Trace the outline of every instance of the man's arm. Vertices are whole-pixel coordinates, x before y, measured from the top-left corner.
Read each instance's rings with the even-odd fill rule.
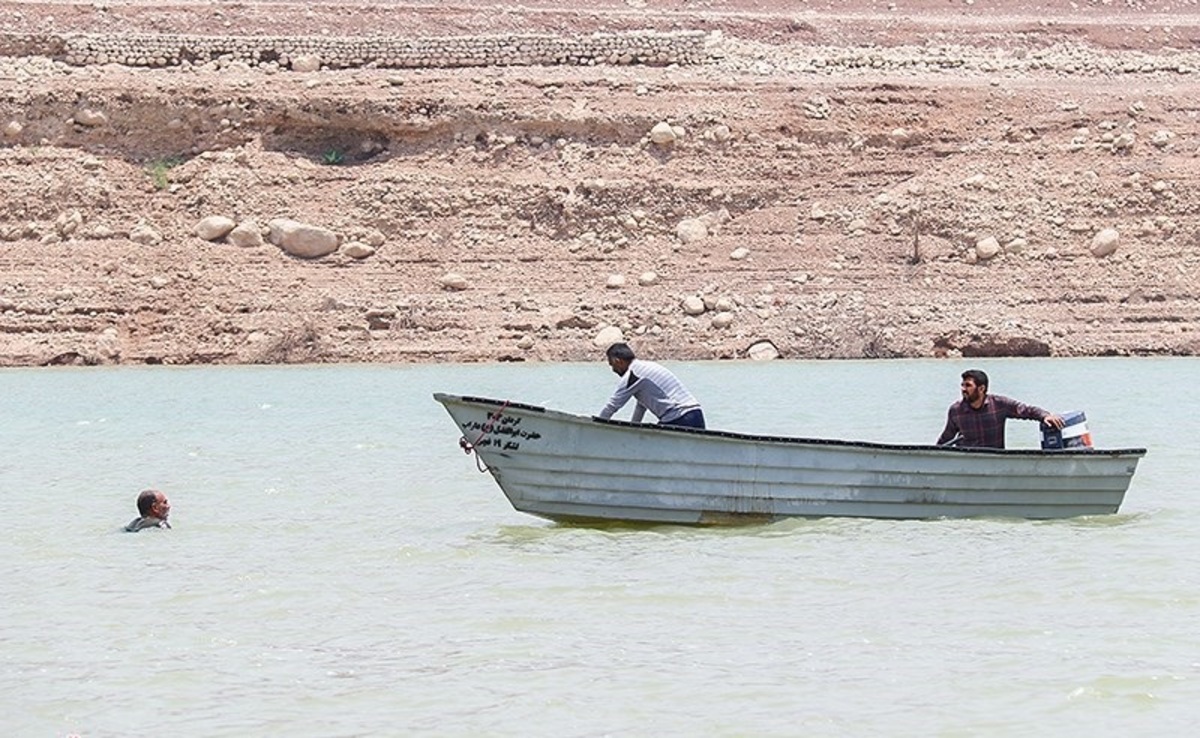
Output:
[[[1023,403],[1007,398],[1003,398],[1008,415],[1015,418],[1037,420],[1052,427],[1061,429],[1066,424],[1062,417],[1039,407]]]
[[[952,406],[947,413],[947,419],[946,424],[941,434],[936,441],[936,445],[940,446],[945,444],[951,440],[959,434],[959,430],[954,413],[954,409]]]
[[[626,404],[635,394],[638,378],[630,372],[627,380],[623,378],[606,405],[597,416],[604,419],[610,418]],[[645,408],[641,408],[643,413]]]

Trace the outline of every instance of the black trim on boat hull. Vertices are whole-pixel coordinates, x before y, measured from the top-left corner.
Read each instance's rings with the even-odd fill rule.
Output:
[[[595,423],[658,432],[694,434],[748,441],[865,448],[869,449],[915,451],[932,451],[973,454],[1026,455],[1042,456],[1085,455],[1122,456],[1129,455],[1144,456],[1148,450],[1144,448],[1109,449],[1076,448],[1062,449],[1012,449],[972,448],[918,444],[894,444],[860,441],[763,435],[655,424],[636,423],[629,421],[591,416],[591,421]],[[516,409],[545,414],[547,409],[540,406],[481,397],[447,395],[463,402]],[[585,416],[573,416],[581,419]]]

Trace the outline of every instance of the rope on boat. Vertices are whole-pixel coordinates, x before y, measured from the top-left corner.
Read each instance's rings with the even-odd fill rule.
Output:
[[[493,428],[495,424],[502,416],[504,410],[509,406],[510,402],[507,399],[500,408],[494,413],[490,414],[486,422],[474,442],[468,441],[465,435],[460,437],[459,441],[459,445],[465,453],[470,454],[474,452],[477,469],[482,473],[489,470],[483,463],[478,453],[476,448],[480,442]]]

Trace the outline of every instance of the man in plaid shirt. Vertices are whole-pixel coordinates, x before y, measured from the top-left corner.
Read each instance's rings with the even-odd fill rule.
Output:
[[[988,394],[988,377],[982,370],[972,369],[962,373],[961,389],[963,400],[950,406],[946,426],[937,440],[937,445],[952,445],[964,447],[1005,448],[1005,421],[1009,418],[1038,420],[1052,427],[1061,429],[1064,425],[1063,418],[1038,407],[1027,405],[1003,396],[992,396]]]

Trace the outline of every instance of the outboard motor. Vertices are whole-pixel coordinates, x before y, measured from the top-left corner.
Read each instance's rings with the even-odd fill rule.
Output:
[[[1061,414],[1064,421],[1064,428],[1056,429],[1045,425],[1041,426],[1042,434],[1041,449],[1092,448],[1093,442],[1087,427],[1085,412],[1081,411],[1073,411]]]

